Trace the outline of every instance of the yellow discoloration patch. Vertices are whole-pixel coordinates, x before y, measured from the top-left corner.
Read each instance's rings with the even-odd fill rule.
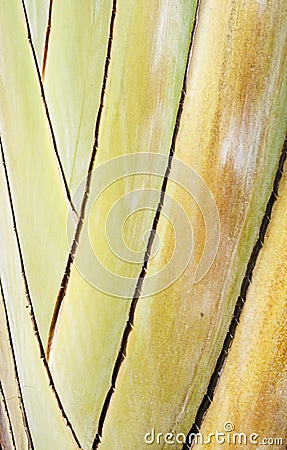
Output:
[[[285,174],[280,186],[279,197],[275,205],[263,248],[260,254],[256,265],[239,326],[229,355],[225,369],[218,385],[214,400],[207,415],[201,431],[204,436],[218,429],[222,429],[225,422],[229,421],[233,422],[236,432],[243,432],[247,434],[256,433],[260,436],[258,443],[265,437],[286,439],[287,431],[286,419],[287,401],[286,394],[287,388],[286,365],[287,343],[287,205],[287,176],[285,167]],[[210,447],[197,445],[195,449],[206,448]],[[235,444],[234,449],[243,448]]]
[[[106,450],[122,442],[133,442],[138,448],[145,448],[142,436],[152,428],[163,433],[173,430],[186,433],[191,425],[208,383],[228,328],[246,268],[259,228],[270,192],[284,137],[286,121],[286,108],[282,99],[281,88],[286,93],[287,80],[285,74],[287,47],[285,43],[287,7],[284,3],[265,2],[266,8],[254,1],[225,1],[218,4],[212,1],[202,1],[189,73],[186,96],[176,148],[175,156],[196,170],[207,183],[217,203],[221,222],[220,247],[212,268],[199,284],[193,286],[192,281],[206,239],[203,221],[198,208],[176,183],[168,183],[167,194],[179,201],[195,226],[195,253],[181,278],[160,294],[141,300],[136,313],[135,327],[128,344],[126,361],[120,373],[115,394],[107,418],[102,448]],[[163,231],[164,241],[169,242],[173,235],[159,221],[159,230]],[[162,247],[159,258],[167,260],[170,255],[169,245]],[[123,429],[121,425],[123,406],[128,430]],[[156,260],[149,263],[148,271],[156,271]],[[180,236],[180,244],[184,246],[184,236]],[[285,118],[281,124],[277,117]]]

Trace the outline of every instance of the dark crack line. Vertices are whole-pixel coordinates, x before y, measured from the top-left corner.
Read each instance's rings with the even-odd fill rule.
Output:
[[[49,5],[48,17],[48,21],[45,36],[44,51],[42,65],[42,82],[44,82],[46,67],[48,52],[50,36],[52,19],[53,4],[53,0],[50,0]]]
[[[104,425],[112,397],[115,391],[118,376],[123,363],[126,357],[128,341],[134,326],[134,318],[138,302],[140,298],[143,284],[147,271],[150,256],[160,216],[163,208],[165,195],[175,150],[176,143],[182,115],[186,93],[187,81],[195,35],[196,28],[197,28],[200,0],[197,1],[195,18],[191,33],[186,65],[178,108],[172,138],[168,159],[168,162],[161,189],[160,199],[157,208],[153,221],[152,228],[145,253],[144,260],[141,271],[138,278],[130,308],[128,318],[122,337],[120,347],[111,376],[111,384],[104,401],[100,415],[96,434],[93,442],[92,449],[95,450],[99,447],[102,437]]]
[[[1,277],[0,279],[0,288],[4,312],[9,345],[10,347],[13,364],[18,393],[19,402],[22,418],[24,429],[27,437],[29,449],[33,450],[35,449],[31,433],[29,424],[21,386],[20,378],[18,370],[16,357],[10,324],[9,317],[6,300],[5,299],[3,287]],[[4,401],[6,412],[8,416],[9,424],[12,431],[11,435],[13,440],[14,449],[16,447],[12,425],[8,409],[3,390],[2,386],[1,384],[1,389]]]
[[[16,443],[13,428],[10,414],[7,402],[1,380],[0,383],[0,394],[2,398],[4,406],[4,409],[7,417],[9,429],[9,432],[11,437],[13,448],[14,449],[16,450]],[[0,279],[1,289],[1,293],[3,293],[2,285]],[[6,325],[7,323],[7,316],[6,318]]]
[[[194,440],[195,436],[200,430],[207,412],[213,400],[216,388],[223,371],[224,366],[234,338],[237,327],[240,321],[241,314],[243,310],[246,299],[248,289],[252,279],[253,271],[257,261],[260,251],[263,246],[265,237],[271,218],[273,208],[278,196],[279,185],[283,174],[283,167],[287,157],[287,135],[286,135],[276,174],[274,179],[272,192],[268,201],[260,228],[258,237],[248,262],[246,272],[241,287],[241,291],[236,303],[232,319],[219,356],[208,386],[205,394],[199,407],[193,424],[187,435],[186,441],[181,450],[188,450],[192,448],[194,444]]]
[[[72,245],[68,257],[65,270],[57,297],[53,313],[49,330],[47,349],[47,358],[49,358],[58,321],[60,312],[66,293],[71,273],[71,269],[79,242],[85,216],[87,202],[89,197],[90,190],[94,165],[99,143],[99,136],[102,114],[104,106],[105,95],[111,58],[112,44],[114,32],[114,25],[116,16],[117,4],[117,0],[113,0],[110,22],[108,43],[103,76],[99,106],[96,118],[94,137],[94,141],[89,164],[85,190],[82,201],[80,213]]]
[[[36,53],[33,42],[32,37],[28,16],[24,0],[22,0],[22,4],[24,16],[26,24],[28,39],[32,53],[37,75],[42,100],[47,118],[48,124],[49,129],[54,151],[56,159],[59,169],[67,198],[72,210],[78,218],[78,214],[72,200],[64,169],[62,163],[59,153],[55,134],[45,94],[44,88],[37,58]]]
[[[0,142],[2,161],[5,175],[7,190],[12,218],[13,228],[16,240],[20,262],[22,278],[23,280],[26,299],[33,330],[38,346],[41,360],[42,360],[44,368],[48,378],[50,387],[55,399],[56,399],[57,405],[62,414],[62,416],[66,423],[66,425],[69,429],[73,438],[79,449],[81,449],[81,445],[73,428],[72,424],[68,418],[61,400],[55,386],[45,353],[44,347],[41,339],[32,301],[27,277],[19,234],[17,224],[11,188],[9,178],[1,135],[0,137]]]

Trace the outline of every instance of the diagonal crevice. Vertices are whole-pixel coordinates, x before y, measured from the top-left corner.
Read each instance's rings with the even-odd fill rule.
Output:
[[[44,51],[43,55],[42,68],[42,72],[41,70],[42,76],[42,82],[44,82],[46,67],[48,53],[50,38],[51,27],[52,19],[53,4],[53,0],[50,0],[49,5],[48,15],[48,19],[45,36]]]
[[[213,400],[216,389],[224,368],[235,334],[244,306],[249,286],[252,280],[253,271],[255,266],[261,249],[262,249],[268,226],[270,222],[273,208],[278,196],[278,191],[283,172],[283,167],[287,158],[287,134],[286,136],[273,184],[272,192],[268,200],[264,215],[261,224],[258,237],[248,262],[246,271],[243,279],[239,296],[236,303],[232,319],[219,356],[209,382],[206,392],[198,409],[196,415],[194,422],[187,435],[185,444],[183,445],[182,450],[188,450],[192,448],[194,444],[194,438],[199,432],[203,423],[208,410]]]
[[[94,450],[98,449],[101,442],[104,425],[112,397],[115,391],[118,376],[122,365],[126,357],[127,347],[129,338],[134,326],[134,319],[137,305],[141,295],[142,288],[147,271],[150,256],[159,220],[164,203],[165,195],[174,156],[176,143],[180,125],[186,94],[187,80],[197,26],[200,6],[200,0],[197,1],[194,23],[191,32],[190,41],[188,50],[187,59],[179,102],[168,158],[168,163],[165,172],[161,189],[160,197],[153,221],[145,253],[144,260],[137,282],[129,311],[128,318],[123,333],[119,350],[112,373],[110,387],[107,393],[103,404],[98,422],[97,429],[92,448]]]
[[[40,70],[35,49],[32,38],[31,29],[28,16],[27,11],[24,0],[22,0],[22,6],[27,30],[28,40],[32,53],[34,64],[36,70],[41,96],[45,111],[53,147],[56,159],[59,169],[67,198],[72,210],[78,218],[78,214],[74,205],[72,201],[70,190],[68,184],[63,166],[58,149],[56,138],[50,114],[43,84]]]
[[[117,9],[117,0],[113,0],[110,21],[108,42],[104,68],[99,107],[97,112],[94,135],[94,141],[91,154],[86,181],[85,190],[81,204],[80,213],[73,240],[66,265],[65,270],[57,297],[49,329],[47,349],[47,359],[49,359],[61,308],[66,294],[68,285],[70,278],[71,270],[75,255],[79,242],[85,216],[87,203],[89,196],[92,178],[92,174],[99,144],[99,136],[106,89],[111,58],[112,44],[114,33],[114,26]]]
[[[11,354],[13,362],[13,366],[17,387],[19,402],[22,418],[24,429],[27,437],[29,449],[33,450],[35,449],[28,421],[27,414],[24,402],[23,396],[19,374],[18,370],[16,357],[10,324],[8,312],[6,299],[5,299],[3,287],[1,277],[0,280],[0,288],[3,306],[7,332],[8,336],[9,345],[11,350]],[[4,403],[6,412],[8,418],[9,426],[11,432],[11,436],[14,448],[16,447],[15,439],[8,407],[1,382],[1,394],[3,398]]]
[[[14,450],[16,450],[16,444],[15,437],[13,429],[12,422],[8,406],[6,398],[2,384],[1,380],[0,382],[0,395],[3,401],[5,413],[7,417],[9,429],[9,431],[13,447]],[[2,286],[1,281],[0,279],[1,289],[1,293],[2,291]],[[1,444],[0,442],[0,446],[1,448]]]
[[[15,437],[13,429],[12,422],[8,406],[6,398],[2,384],[1,380],[0,382],[0,395],[2,399],[4,406],[5,413],[7,417],[9,429],[9,432],[14,450],[16,450],[16,444]],[[1,281],[0,279],[1,291],[2,293],[2,286]],[[0,449],[1,447],[1,441],[0,443]],[[17,375],[16,378],[17,380]]]
[[[63,405],[55,386],[45,353],[44,347],[41,339],[38,325],[36,319],[28,282],[21,245],[20,238],[18,231],[16,217],[9,178],[1,135],[0,137],[1,156],[6,182],[6,184],[9,201],[12,218],[13,228],[16,240],[20,262],[21,270],[28,309],[34,334],[38,345],[41,360],[48,378],[50,388],[57,403],[59,409],[66,424],[69,429],[78,448],[81,449],[81,446],[73,427],[66,413]]]

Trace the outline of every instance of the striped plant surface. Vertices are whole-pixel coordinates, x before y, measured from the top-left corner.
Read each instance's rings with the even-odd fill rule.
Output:
[[[74,449],[133,450],[149,448],[242,448],[242,442],[232,442],[233,432],[257,435],[257,441],[243,443],[248,448],[264,448],[263,437],[273,439],[278,448],[285,448],[287,436],[287,378],[286,374],[287,222],[286,158],[287,104],[287,3],[283,0],[83,0],[79,2],[44,0],[0,0],[0,131],[1,135],[0,296],[0,443],[2,449],[70,450]],[[231,441],[206,443],[208,435],[222,429]]]

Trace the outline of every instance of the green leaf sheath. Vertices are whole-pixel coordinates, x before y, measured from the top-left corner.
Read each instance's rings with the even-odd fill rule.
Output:
[[[21,5],[17,1],[7,2],[1,1],[1,24],[0,99],[0,111],[1,135],[16,217],[27,276],[42,341],[46,342],[52,311],[66,261],[68,250],[66,239],[66,219],[68,206],[54,154],[43,104],[40,94],[40,89],[29,44]]]
[[[193,2],[181,2],[177,5],[170,1],[165,3],[140,1],[136,2],[118,3],[115,21],[111,60],[99,138],[99,146],[95,163],[96,168],[110,158],[136,152],[153,152],[168,153],[182,84],[182,80],[187,58],[188,42],[193,25],[195,6]],[[50,359],[53,373],[57,384],[63,394],[63,400],[83,443],[89,447],[95,435],[103,402],[110,385],[111,372],[117,355],[130,304],[129,299],[112,297],[96,290],[83,279],[73,266],[65,298],[61,309]],[[112,254],[106,241],[102,238],[109,209],[121,196],[134,189],[152,188],[160,189],[162,178],[149,175],[138,175],[124,178],[111,185],[97,201],[91,218],[90,237],[97,254],[112,273],[135,278],[134,288],[126,291],[126,298],[132,296],[142,263],[124,264]],[[126,224],[126,236],[129,247],[138,250],[145,231],[151,228],[154,211],[146,210],[140,212]],[[79,348],[78,352],[66,352],[67,341],[74,348]],[[96,187],[98,182],[96,171],[92,181],[92,192]],[[80,241],[76,256],[86,252]],[[113,225],[116,233],[121,225],[116,219]],[[92,210],[93,197],[88,204],[87,211]],[[126,204],[124,213],[130,212],[130,205]],[[161,192],[152,206],[156,208]],[[86,260],[87,265],[93,266],[93,261]],[[47,83],[49,67],[47,65]]]
[[[176,0],[132,0],[34,1],[0,0],[0,124],[1,148],[0,193],[0,281],[0,442],[3,449],[70,450],[125,450],[171,448],[163,441],[146,444],[145,433],[188,433],[194,423],[206,434],[232,420],[239,432],[245,429],[267,435],[286,434],[284,417],[286,383],[284,360],[286,345],[285,283],[286,173],[281,179],[265,241],[255,265],[252,281],[233,342],[220,375],[215,372],[244,282],[248,265],[274,185],[287,128],[287,3],[282,0]],[[174,254],[184,255],[190,239],[194,245],[182,273],[170,283],[178,268],[168,264]],[[119,257],[106,237],[107,230],[118,246],[122,237],[127,249],[142,256],[133,261]],[[201,261],[212,261],[218,234],[220,241],[215,260],[203,278],[194,280]],[[215,375],[218,385],[199,422],[198,417]],[[166,162],[154,167],[155,156],[164,155]],[[96,269],[96,256],[105,268],[103,273]],[[144,197],[150,201],[149,208],[139,207]],[[116,215],[110,221],[110,214],[119,203]],[[104,189],[96,200],[94,194],[103,185]],[[71,211],[71,198],[79,216]],[[209,189],[201,191],[202,179]],[[172,447],[181,450],[183,444],[177,443]],[[186,190],[191,184],[194,198]],[[176,171],[180,164],[188,170]]]
[[[70,449],[77,448],[56,401],[50,385],[49,380],[40,355],[39,344],[36,339],[30,316],[31,310],[27,301],[27,293],[24,288],[22,270],[11,212],[11,207],[7,192],[6,181],[3,164],[1,168],[0,199],[2,213],[0,223],[1,254],[0,261],[1,283],[3,287],[1,295],[1,380],[8,399],[8,405],[16,438],[17,448],[30,449],[48,449],[57,448]],[[13,348],[22,394],[22,401],[18,393],[15,368],[12,361],[11,346]],[[32,445],[28,446],[23,429],[27,428],[27,424],[22,422],[23,408],[26,412],[28,427],[26,434],[31,436]],[[5,317],[3,300],[7,309],[7,319]],[[10,331],[12,338],[9,344],[8,328]]]
[[[33,43],[36,52],[38,64],[41,70],[42,69],[45,50],[45,46],[46,38],[49,22],[49,8],[50,4],[53,5],[53,0],[39,0],[35,1],[31,0],[25,0],[25,3],[30,24]]]

